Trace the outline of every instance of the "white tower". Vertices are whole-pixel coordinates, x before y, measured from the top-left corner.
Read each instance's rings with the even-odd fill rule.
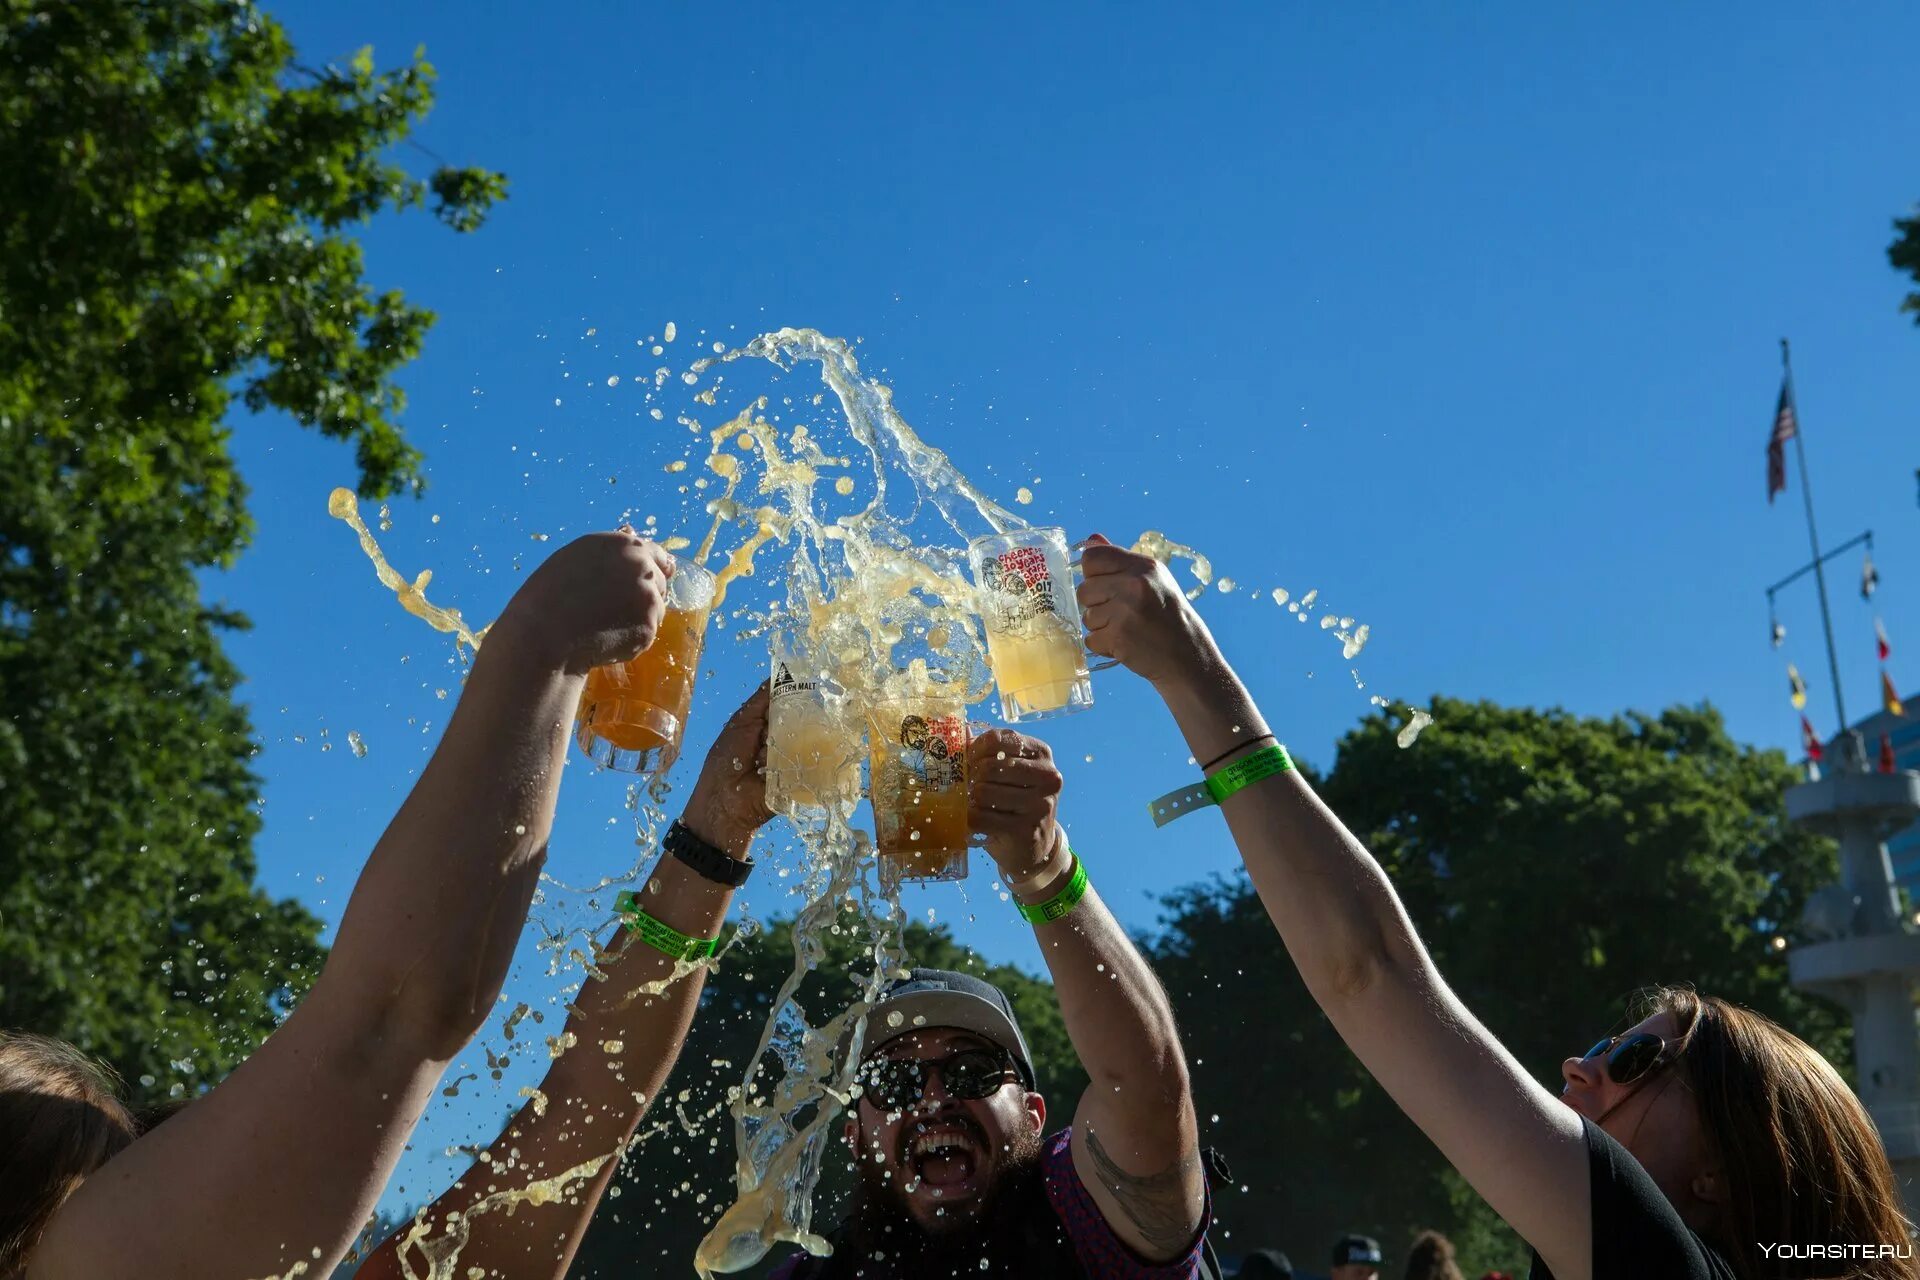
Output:
[[[1888,774],[1876,770],[1882,733],[1897,741],[1899,764],[1920,763],[1920,720],[1881,713],[1841,735],[1827,751],[1836,768],[1827,776],[1792,787],[1785,794],[1791,820],[1839,842],[1840,880],[1810,898],[1802,922],[1806,942],[1789,953],[1790,976],[1797,986],[1836,1001],[1850,1012],[1854,1029],[1857,1090],[1882,1136],[1902,1188],[1909,1216],[1920,1220],[1920,1033],[1916,1030],[1915,989],[1920,980],[1920,933],[1901,911],[1887,841],[1893,836],[1896,846],[1920,845],[1920,773],[1909,767]]]

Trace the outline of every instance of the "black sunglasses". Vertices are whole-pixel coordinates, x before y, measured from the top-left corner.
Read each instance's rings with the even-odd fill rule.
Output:
[[[1013,1064],[1007,1054],[971,1047],[941,1059],[875,1058],[864,1064],[859,1075],[866,1096],[884,1111],[906,1111],[921,1101],[932,1070],[938,1069],[946,1095],[960,1100],[982,1100],[994,1094],[1006,1081]]]
[[[1579,1058],[1583,1063],[1605,1053],[1602,1070],[1616,1084],[1627,1085],[1643,1078],[1667,1060],[1667,1042],[1651,1032],[1640,1032],[1631,1035],[1607,1037],[1597,1042]]]

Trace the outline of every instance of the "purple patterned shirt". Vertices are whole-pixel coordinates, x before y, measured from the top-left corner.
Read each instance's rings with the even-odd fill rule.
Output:
[[[1049,1205],[1065,1232],[1086,1280],[1195,1280],[1200,1275],[1204,1239],[1211,1224],[1211,1188],[1206,1189],[1201,1221],[1186,1252],[1167,1263],[1142,1261],[1113,1231],[1082,1181],[1071,1157],[1071,1129],[1061,1131],[1046,1140],[1041,1164]],[[792,1280],[809,1255],[800,1252],[780,1263],[769,1280]]]

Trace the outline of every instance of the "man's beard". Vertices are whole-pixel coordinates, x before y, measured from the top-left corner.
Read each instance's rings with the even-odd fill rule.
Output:
[[[862,1258],[881,1258],[900,1265],[879,1268],[881,1274],[931,1275],[935,1259],[952,1261],[955,1274],[981,1275],[980,1259],[1013,1256],[1022,1219],[1034,1212],[1033,1197],[1045,1197],[1040,1168],[1044,1142],[1037,1133],[1023,1132],[1009,1139],[997,1162],[994,1177],[975,1200],[948,1209],[929,1222],[915,1217],[909,1210],[907,1192],[894,1180],[896,1165],[859,1160],[859,1183],[854,1191],[838,1247]]]

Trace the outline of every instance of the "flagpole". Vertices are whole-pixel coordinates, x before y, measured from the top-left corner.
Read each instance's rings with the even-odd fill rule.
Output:
[[[1797,406],[1797,397],[1794,390],[1788,339],[1780,339],[1787,399],[1794,416],[1794,445],[1800,472],[1816,580],[1840,730],[1844,736],[1850,726],[1845,710],[1831,625],[1829,606],[1815,522],[1809,475],[1805,461],[1803,444],[1804,424]]]

